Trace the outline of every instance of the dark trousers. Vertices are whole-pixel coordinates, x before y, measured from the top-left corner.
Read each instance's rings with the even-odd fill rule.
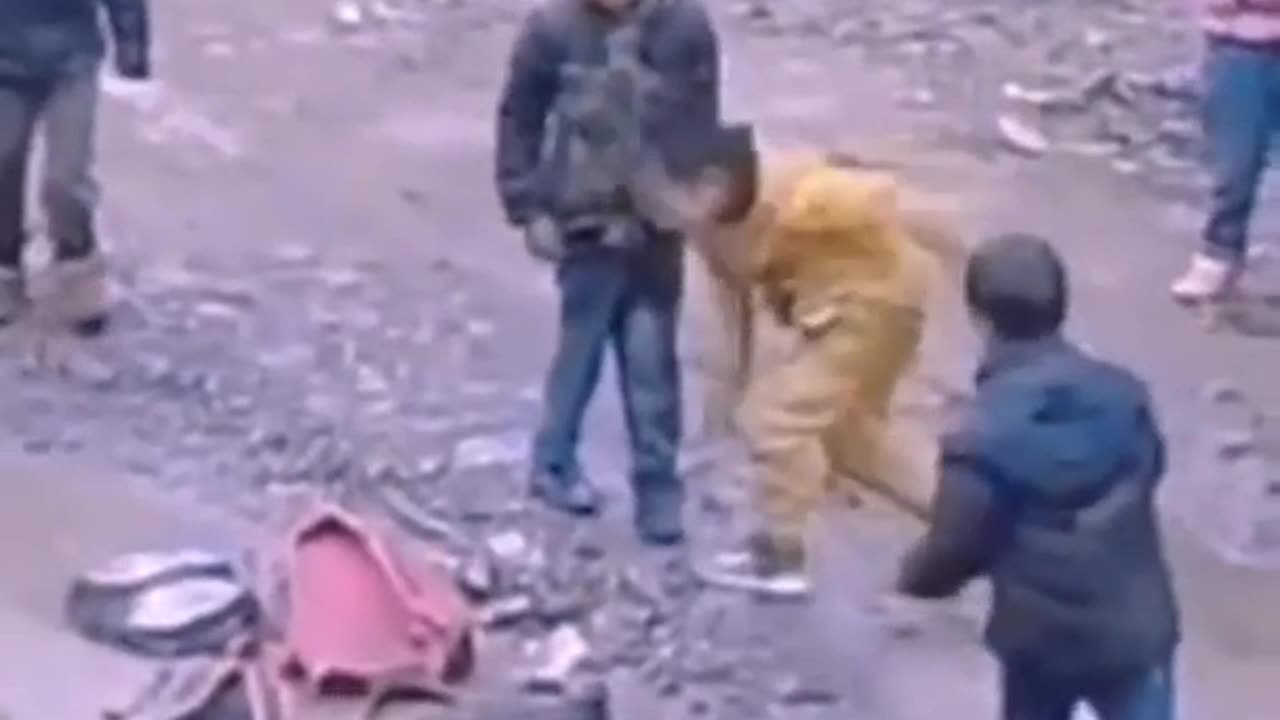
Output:
[[[1213,187],[1211,212],[1204,232],[1205,254],[1233,263],[1242,261],[1247,251],[1249,228],[1261,179],[1265,170],[1272,139],[1280,124],[1280,46],[1253,46],[1225,40],[1211,40],[1205,68],[1204,128]]]
[[[1071,720],[1075,707],[1081,703],[1089,705],[1100,720],[1171,720],[1174,716],[1175,698],[1172,663],[1165,664],[1142,671],[1127,674],[1078,680],[1065,680],[1014,664],[1003,665],[1003,720]]]
[[[73,260],[85,257],[97,250],[92,217],[99,191],[92,175],[96,113],[99,86],[97,62],[82,62],[69,67],[65,72],[47,79],[0,79],[0,268],[18,268],[26,241],[26,181],[37,132],[43,140],[44,164],[39,194],[57,260]]]
[[[612,348],[618,371],[632,458],[632,476],[636,489],[677,483],[676,465],[681,433],[681,399],[677,347],[678,312],[683,293],[683,246],[676,237],[653,237],[643,248],[625,251],[596,245],[577,246],[557,269],[557,281],[561,294],[559,340],[545,388],[544,417],[534,445],[535,470],[566,475],[579,473],[577,450],[583,418],[602,371],[606,350]]]

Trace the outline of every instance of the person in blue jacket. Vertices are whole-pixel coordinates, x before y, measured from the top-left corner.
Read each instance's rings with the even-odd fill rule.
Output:
[[[1156,492],[1165,469],[1165,448],[1146,386],[1128,370],[1092,357],[1066,339],[1061,331],[1068,300],[1066,272],[1054,250],[1041,238],[1013,234],[987,242],[970,258],[965,281],[968,306],[988,341],[972,406],[943,438],[940,481],[927,534],[904,561],[898,585],[900,592],[923,599],[951,596],[978,575],[990,577],[995,592],[985,639],[1002,666],[1005,720],[1069,720],[1077,703],[1089,703],[1102,720],[1166,720],[1173,717],[1173,666],[1180,625],[1155,509]]]
[[[647,211],[643,188],[644,168],[662,168],[659,177],[680,177],[693,171],[696,142],[719,125],[719,54],[715,31],[699,0],[547,0],[528,15],[515,43],[497,111],[496,183],[507,221],[522,231],[530,254],[554,266],[560,294],[559,340],[546,385],[544,415],[533,449],[531,484],[534,495],[558,510],[581,515],[597,512],[601,497],[578,461],[577,448],[584,412],[597,384],[607,348],[612,347],[617,363],[631,448],[636,527],[643,541],[663,545],[682,540],[683,489],[675,467],[681,438],[681,398],[676,339],[683,284],[683,250],[680,234]]]

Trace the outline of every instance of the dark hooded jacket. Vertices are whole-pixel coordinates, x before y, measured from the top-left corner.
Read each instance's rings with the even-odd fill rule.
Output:
[[[105,14],[117,52],[126,51],[133,57],[144,57],[148,46],[148,17],[146,0],[0,0],[0,78],[40,79],[53,76],[63,71],[71,61],[101,59],[105,50],[102,9]]]
[[[1066,676],[1129,671],[1167,661],[1178,640],[1178,616],[1156,519],[1155,492],[1165,468],[1165,451],[1144,384],[1126,370],[1092,359],[1063,340],[1058,338],[995,345],[979,373],[976,397],[967,421],[943,439],[942,474],[929,534],[906,559],[899,589],[920,597],[947,597],[972,578],[984,574],[992,579],[994,594],[986,641],[1000,658]]]
[[[642,0],[623,23],[633,29],[634,40],[626,45],[637,55],[635,64],[610,60],[610,45],[620,23],[603,18],[583,0],[546,0],[528,16],[516,40],[499,105],[496,144],[496,184],[505,213],[511,224],[522,225],[535,215],[546,214],[563,220],[565,215],[615,212],[619,208],[607,197],[596,207],[581,207],[582,184],[608,185],[616,179],[590,177],[615,160],[618,147],[638,142],[646,146],[638,151],[660,157],[670,172],[680,174],[679,160],[702,128],[710,129],[720,121],[718,42],[707,13],[698,0]],[[582,162],[577,148],[557,147],[564,137],[584,138],[603,159]]]

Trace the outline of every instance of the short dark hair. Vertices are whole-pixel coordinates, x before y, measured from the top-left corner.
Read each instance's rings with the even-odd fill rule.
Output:
[[[717,219],[726,222],[736,222],[746,218],[758,200],[761,171],[759,154],[753,125],[747,124],[728,124],[715,127],[705,138],[701,148],[697,152],[697,167],[699,171],[714,169],[721,171],[727,176],[730,184],[727,202]]]
[[[1068,282],[1065,268],[1058,253],[1047,240],[1029,233],[1010,233],[994,237],[982,243],[971,256],[965,274],[966,301],[972,311],[989,321],[998,337],[1006,339],[1032,339],[1056,333],[1064,322],[1068,301]]]

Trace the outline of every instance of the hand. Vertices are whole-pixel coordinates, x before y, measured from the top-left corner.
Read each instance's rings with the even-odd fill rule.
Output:
[[[147,49],[141,45],[131,44],[116,46],[115,53],[115,64],[118,74],[125,79],[140,81],[149,79],[151,75],[150,63]]]
[[[544,216],[540,216],[526,224],[523,228],[526,248],[530,255],[539,260],[551,263],[557,263],[564,259],[567,253],[563,235],[552,220]]]

